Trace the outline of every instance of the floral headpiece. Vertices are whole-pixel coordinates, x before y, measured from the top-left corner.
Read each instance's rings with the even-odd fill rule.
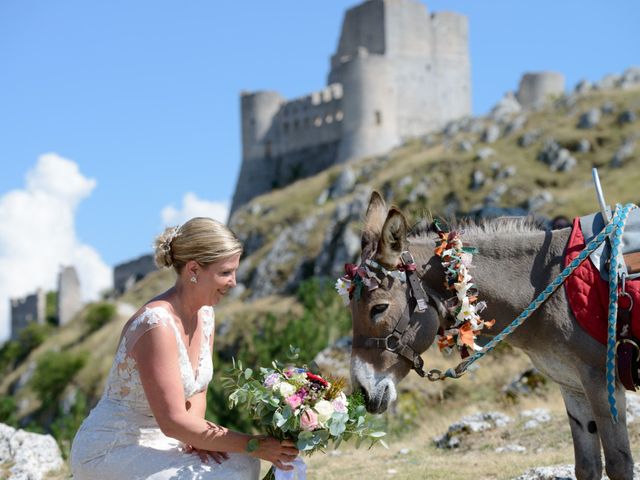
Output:
[[[449,354],[456,346],[460,351],[462,358],[469,356],[471,350],[483,350],[474,341],[483,328],[491,328],[496,320],[483,321],[478,314],[487,307],[485,302],[478,302],[478,290],[469,272],[472,262],[473,255],[477,250],[464,244],[461,239],[460,233],[456,231],[448,232],[442,231],[437,223],[435,223],[439,238],[436,242],[434,253],[440,257],[445,271],[445,288],[456,293],[454,297],[449,298],[444,302],[445,306],[455,319],[454,325],[447,329],[438,331],[437,342],[440,350]]]
[[[388,270],[377,262],[371,259],[367,259],[361,265],[349,264],[345,264],[345,275],[337,279],[335,286],[336,289],[343,299],[345,306],[349,305],[348,304],[355,294],[356,299],[360,298],[364,285],[371,291],[377,289],[386,277],[397,280],[403,283],[406,282],[406,269],[415,268],[415,265],[399,265],[396,270]]]

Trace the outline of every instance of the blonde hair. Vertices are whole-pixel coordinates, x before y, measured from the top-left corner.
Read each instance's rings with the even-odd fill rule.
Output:
[[[202,265],[208,265],[230,257],[242,252],[242,245],[232,231],[220,222],[206,217],[195,217],[178,227],[169,227],[155,239],[155,261],[158,267],[172,267],[179,273],[188,261],[193,260]]]

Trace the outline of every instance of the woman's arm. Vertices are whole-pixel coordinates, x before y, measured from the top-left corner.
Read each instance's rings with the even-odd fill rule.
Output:
[[[148,331],[137,341],[131,352],[137,363],[142,384],[151,409],[162,432],[166,435],[203,450],[234,452],[244,452],[253,436],[237,432],[215,424],[191,413],[187,410],[178,363],[178,352],[175,335],[169,326],[159,326]],[[296,449],[271,437],[260,437],[259,448],[252,455],[274,463],[277,467],[293,459],[299,453]]]

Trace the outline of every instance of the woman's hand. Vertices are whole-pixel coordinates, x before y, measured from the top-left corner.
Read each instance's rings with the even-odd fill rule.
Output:
[[[222,452],[206,450],[202,450],[192,446],[193,445],[185,445],[183,449],[186,453],[197,453],[203,463],[209,463],[209,457],[213,458],[216,463],[220,464],[229,458],[228,452]]]
[[[253,437],[259,439],[258,447],[255,451],[251,453],[254,456],[272,463],[278,468],[285,471],[293,469],[293,466],[287,464],[291,462],[298,456],[299,451],[295,446],[294,442],[287,440],[280,441],[273,437],[267,436],[261,436],[257,437]]]

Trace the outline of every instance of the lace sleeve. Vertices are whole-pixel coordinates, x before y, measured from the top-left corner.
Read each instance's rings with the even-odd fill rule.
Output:
[[[173,320],[170,313],[164,307],[155,307],[151,308],[147,307],[140,315],[133,320],[123,337],[124,353],[130,355],[138,340],[146,333],[151,330],[160,326],[169,326],[173,327]]]

